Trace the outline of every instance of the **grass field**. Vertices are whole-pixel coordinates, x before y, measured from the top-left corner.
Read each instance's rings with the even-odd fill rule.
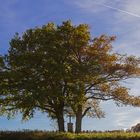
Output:
[[[10,131],[1,131],[0,134],[0,140],[140,140],[140,133],[127,133],[123,132],[105,133],[83,133],[79,134],[65,133],[50,132],[32,131],[27,131],[29,132],[21,131],[14,132]]]

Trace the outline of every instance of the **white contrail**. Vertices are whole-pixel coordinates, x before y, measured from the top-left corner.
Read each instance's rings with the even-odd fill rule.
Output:
[[[95,2],[96,4],[109,8],[120,12],[125,13],[129,15],[134,16],[140,18],[140,15],[127,11],[117,8],[113,7],[112,6],[101,3]]]

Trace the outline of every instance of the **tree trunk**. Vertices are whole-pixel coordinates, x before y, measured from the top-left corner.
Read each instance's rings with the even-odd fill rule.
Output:
[[[80,133],[81,132],[82,122],[82,105],[79,105],[76,113],[76,121],[75,128],[76,126],[75,130],[75,133]]]
[[[65,132],[64,122],[64,118],[63,113],[58,115],[57,114],[57,118],[58,128],[59,132]]]

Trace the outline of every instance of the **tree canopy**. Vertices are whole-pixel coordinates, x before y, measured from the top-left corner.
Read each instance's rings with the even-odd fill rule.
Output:
[[[117,105],[121,104],[128,105],[139,106],[140,102],[140,98],[129,94],[129,90],[121,84],[121,81],[127,80],[127,79],[139,77],[140,73],[140,59],[134,56],[129,56],[120,54],[113,52],[112,42],[115,40],[115,36],[102,35],[98,37],[92,38],[87,24],[80,24],[76,26],[72,25],[71,21],[66,21],[61,24],[56,26],[53,22],[46,25],[25,31],[20,38],[17,32],[10,42],[10,47],[8,53],[4,56],[0,56],[0,76],[1,80],[0,85],[0,92],[1,114],[5,113],[10,116],[20,112],[23,114],[23,119],[27,119],[33,116],[35,111],[39,110],[46,113],[51,117],[57,120],[59,131],[65,131],[64,124],[64,115],[68,113],[70,108],[76,119],[76,132],[81,132],[82,118],[86,115],[100,118],[104,116],[104,112],[100,109],[100,101],[114,100]]]

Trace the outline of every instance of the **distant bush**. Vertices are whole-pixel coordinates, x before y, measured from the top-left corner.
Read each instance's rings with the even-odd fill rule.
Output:
[[[42,131],[29,131],[25,130],[27,131],[1,131],[0,134],[0,140],[140,140],[140,133],[134,133],[116,132],[109,132],[91,133],[82,133],[78,134],[68,133],[48,132]]]

